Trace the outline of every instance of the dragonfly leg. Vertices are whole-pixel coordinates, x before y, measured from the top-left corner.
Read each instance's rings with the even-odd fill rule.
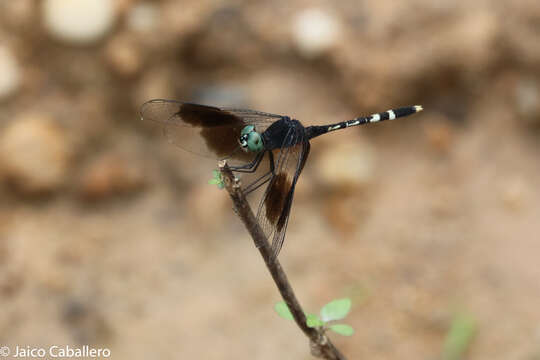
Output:
[[[274,157],[272,151],[269,151],[269,162],[270,170],[274,175],[275,166]]]
[[[256,190],[263,185],[269,181],[272,178],[272,174],[271,170],[254,181],[244,189],[244,194],[247,195],[252,192]]]
[[[263,185],[270,181],[275,174],[274,168],[275,170],[273,154],[270,150],[269,155],[269,164],[270,170],[266,173],[254,181],[243,190],[246,195],[256,190]]]
[[[263,158],[264,154],[264,151],[258,154],[252,162],[244,165],[238,166],[231,166],[230,168],[233,172],[252,173],[256,171]]]

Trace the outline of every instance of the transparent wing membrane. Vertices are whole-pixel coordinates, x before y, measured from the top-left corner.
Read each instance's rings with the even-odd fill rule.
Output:
[[[277,257],[282,247],[290,213],[295,185],[305,162],[309,151],[309,143],[298,138],[298,133],[291,129],[290,133],[286,138],[277,158],[274,175],[269,182],[259,206],[257,214],[257,219],[263,231],[272,244],[273,257]]]

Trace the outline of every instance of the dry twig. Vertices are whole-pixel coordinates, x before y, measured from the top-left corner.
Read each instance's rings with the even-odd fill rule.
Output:
[[[345,360],[345,358],[324,333],[316,329],[307,326],[305,314],[298,301],[284,271],[277,258],[273,258],[271,247],[265,235],[259,225],[240,187],[240,184],[225,161],[221,161],[219,166],[225,186],[233,202],[235,211],[242,221],[250,234],[257,248],[260,252],[280,292],[282,297],[292,314],[296,323],[304,333],[310,340],[311,353],[315,356],[330,360]]]

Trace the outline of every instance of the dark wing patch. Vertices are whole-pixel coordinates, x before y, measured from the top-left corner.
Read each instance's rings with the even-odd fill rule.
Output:
[[[274,234],[272,241],[272,252],[274,257],[277,257],[283,245],[293,200],[296,183],[307,160],[310,149],[310,145],[307,141],[296,146],[302,146],[296,162],[291,162],[291,166],[296,163],[296,168],[292,182],[284,204],[283,209],[276,225],[276,231]]]
[[[182,103],[176,115],[182,119],[184,123],[197,127],[208,128],[227,126],[235,127],[240,126],[244,126],[244,121],[239,117],[227,111],[214,107],[189,103]]]
[[[186,124],[195,127],[199,129],[199,135],[204,141],[206,149],[211,152],[215,158],[221,159],[230,156],[239,146],[238,140],[243,127],[247,125],[241,118],[215,107],[206,106],[195,104],[185,103],[180,106],[179,111],[171,117],[166,127],[166,135],[174,144],[185,130]]]
[[[290,213],[295,186],[299,175],[305,163],[309,149],[309,143],[298,137],[303,135],[295,131],[295,129],[291,129],[286,138],[277,158],[277,163],[275,169],[275,174],[267,188],[258,209],[257,219],[263,231],[267,237],[272,243],[273,256],[276,257],[281,249],[284,239]],[[295,143],[296,145],[288,146]]]
[[[269,186],[268,193],[264,200],[265,210],[265,215],[269,222],[276,225],[278,231],[281,230],[279,220],[286,201],[287,195],[291,186],[291,181],[285,173],[278,173],[270,184]]]
[[[254,124],[257,130],[261,132],[282,116],[264,113],[251,110],[221,108],[209,106],[162,99],[154,99],[143,104],[140,111],[142,119],[152,121],[160,125],[169,141],[179,147],[190,152],[203,156],[218,159],[230,158],[244,161],[253,158],[253,154],[246,153],[241,150],[238,143],[241,131],[245,125]]]

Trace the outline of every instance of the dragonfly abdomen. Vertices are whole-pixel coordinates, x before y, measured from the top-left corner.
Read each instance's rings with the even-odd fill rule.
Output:
[[[350,120],[334,124],[319,126],[311,126],[306,129],[306,134],[309,139],[329,132],[347,128],[349,127],[372,123],[387,120],[393,120],[400,117],[408,116],[423,110],[422,106],[417,105],[413,106],[410,106],[393,109],[384,112],[378,113],[365,117],[360,117]]]

